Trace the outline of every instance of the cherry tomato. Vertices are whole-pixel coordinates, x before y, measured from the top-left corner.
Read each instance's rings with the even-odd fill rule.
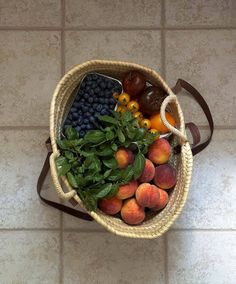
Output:
[[[140,124],[142,128],[143,126],[144,128],[149,129],[151,127],[151,123],[149,119],[142,119]]]
[[[132,112],[137,112],[139,110],[139,106],[138,102],[131,100],[133,101],[131,101],[128,103],[127,108]]]
[[[113,93],[113,99],[114,97],[117,101],[118,99],[120,94],[116,92]]]
[[[130,96],[126,93],[121,93],[119,96],[118,100],[121,104],[126,106],[129,102],[130,100]]]
[[[135,118],[139,121],[141,121],[143,117],[142,113],[140,112],[136,112],[133,114],[134,118]]]
[[[125,113],[127,110],[127,108],[125,106],[121,105],[119,105],[116,110],[118,112],[121,114]]]

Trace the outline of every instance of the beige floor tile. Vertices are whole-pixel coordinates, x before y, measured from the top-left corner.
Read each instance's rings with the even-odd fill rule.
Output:
[[[8,284],[18,283],[31,284],[40,284],[42,283],[55,284],[59,283],[59,233],[55,232],[27,231],[28,232],[18,231],[0,231],[0,275],[1,283]]]
[[[29,27],[38,26],[60,26],[60,0],[42,0],[38,1],[26,0],[22,1],[14,0],[0,0],[0,26],[31,26]]]
[[[50,101],[55,87],[60,77],[60,36],[59,32],[36,31],[37,32],[7,31],[2,31],[0,34],[0,67],[2,71],[0,74],[0,91],[1,95],[0,116],[0,125],[48,125],[49,117],[49,111]]]
[[[150,0],[128,0],[130,1],[123,0],[119,1],[99,0],[89,0],[85,1],[81,0],[66,0],[66,26],[71,27],[106,27],[141,27],[160,26],[161,16],[161,1]]]
[[[49,133],[45,130],[26,130],[22,131],[18,130],[4,130],[0,132],[0,170],[1,174],[0,185],[1,190],[0,201],[0,228],[58,228],[60,213],[55,209],[50,208],[41,204],[36,192],[36,183],[46,155],[46,150],[43,144]],[[45,189],[50,188],[51,192],[49,193],[44,192],[44,196],[57,200],[56,195],[48,179]]]
[[[192,183],[190,187],[189,195],[184,209],[181,215],[174,225],[175,228],[200,228],[207,229],[211,228],[220,229],[236,229],[236,209],[235,205],[236,201],[236,174],[235,176],[236,168],[236,130],[215,130],[213,141],[202,153],[197,155],[194,159]]]
[[[66,229],[74,229],[90,231],[95,231],[93,230],[100,231],[105,231],[105,229],[99,224],[95,221],[89,222],[91,221],[86,221],[64,213],[63,216],[63,228]],[[80,211],[84,211],[78,206],[74,207],[68,202],[64,203],[64,204],[74,209],[76,209]]]
[[[143,64],[147,66],[152,67],[160,72],[161,64],[161,51],[160,32],[156,31],[85,31],[75,32],[66,32],[66,68],[69,69],[75,65],[91,59],[103,59],[124,60]]]
[[[152,284],[157,283],[164,284],[164,243],[162,238],[155,240],[144,240],[130,239],[118,237],[108,233],[64,233],[64,283],[78,283],[83,284],[88,283],[92,284],[109,283],[116,284],[120,283],[141,284],[145,283]]]
[[[236,26],[236,4],[234,0],[209,0],[205,1],[187,0],[166,0],[166,25],[171,27],[180,26],[185,26],[189,27],[194,26]]]
[[[174,85],[177,79],[180,78],[187,80],[195,86],[206,99],[209,104],[216,125],[225,126],[236,126],[235,105],[236,107],[236,81],[234,78],[236,71],[236,30],[214,30],[202,31],[197,30],[193,31],[168,31],[166,37],[166,73],[167,81],[170,85]],[[206,124],[206,119],[195,101],[184,96],[179,96],[185,116],[185,121],[191,120],[197,123]]]
[[[168,232],[168,261],[169,283],[174,284],[184,283],[199,284],[234,284],[236,277],[236,232],[198,232]]]

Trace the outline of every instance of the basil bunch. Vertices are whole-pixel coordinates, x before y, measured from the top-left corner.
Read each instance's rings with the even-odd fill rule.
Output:
[[[145,128],[140,128],[137,121],[128,110],[122,115],[114,111],[111,116],[106,115],[98,117],[103,125],[96,130],[89,130],[82,140],[79,136],[79,133],[72,127],[66,128],[65,134],[66,138],[57,140],[57,143],[60,149],[61,154],[56,160],[56,164],[59,176],[66,175],[71,186],[76,189],[81,199],[84,203],[87,209],[91,211],[96,211],[97,207],[97,201],[102,198],[108,198],[114,196],[119,189],[119,185],[128,183],[131,179],[137,179],[141,174],[143,170],[145,162],[145,154],[147,153],[149,145],[154,141],[156,134],[149,133]],[[135,157],[134,163],[123,169],[119,169],[116,161],[114,157],[115,152],[121,147],[128,148],[134,153]]]

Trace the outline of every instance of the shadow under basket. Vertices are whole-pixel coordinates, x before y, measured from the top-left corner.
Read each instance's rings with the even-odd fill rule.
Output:
[[[50,157],[50,164],[52,179],[59,197],[64,200],[72,200],[79,204],[79,206],[86,210],[82,202],[77,193],[69,184],[66,177],[59,178],[57,172],[55,164],[55,159],[60,153],[55,140],[60,137],[65,116],[68,113],[68,109],[75,96],[75,89],[86,74],[90,72],[95,72],[110,76],[119,79],[123,77],[125,73],[131,70],[137,70],[143,73],[151,84],[160,86],[166,91],[168,95],[163,102],[161,108],[161,117],[165,125],[169,128],[173,135],[172,141],[173,145],[181,145],[181,150],[179,154],[172,155],[171,161],[175,166],[177,170],[177,182],[173,190],[171,190],[169,197],[170,199],[166,207],[161,212],[148,212],[145,220],[142,224],[135,226],[125,224],[122,220],[117,217],[106,215],[98,209],[96,212],[87,212],[95,220],[109,231],[117,235],[134,238],[155,238],[161,235],[168,230],[181,212],[186,200],[191,179],[192,169],[192,153],[190,145],[186,138],[185,125],[182,111],[176,96],[157,72],[140,65],[126,62],[113,61],[93,60],[76,66],[65,75],[58,84],[53,95],[50,112],[50,134],[52,149],[53,152]],[[170,125],[165,117],[165,108],[170,109],[176,121],[176,128]]]

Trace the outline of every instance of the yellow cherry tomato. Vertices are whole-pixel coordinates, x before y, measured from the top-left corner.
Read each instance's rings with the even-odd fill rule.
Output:
[[[126,93],[121,93],[119,96],[118,100],[121,104],[125,106],[129,103],[130,99],[130,96]]]
[[[137,112],[139,110],[139,106],[138,102],[137,102],[133,100],[131,101],[127,104],[127,108],[132,112]]]
[[[149,131],[151,132],[149,133],[156,134],[155,139],[158,139],[160,136],[159,131],[158,131],[155,129],[150,129]]]
[[[117,101],[118,99],[120,94],[116,92],[113,93],[113,99],[114,97]]]
[[[133,117],[137,119],[139,121],[141,121],[143,117],[143,114],[140,112],[135,112],[134,114],[133,112]]]
[[[149,119],[142,119],[140,124],[142,128],[143,126],[144,128],[149,129],[151,127],[151,123]]]
[[[118,112],[121,114],[125,113],[127,110],[127,108],[125,106],[121,105],[119,105],[116,110]]]

